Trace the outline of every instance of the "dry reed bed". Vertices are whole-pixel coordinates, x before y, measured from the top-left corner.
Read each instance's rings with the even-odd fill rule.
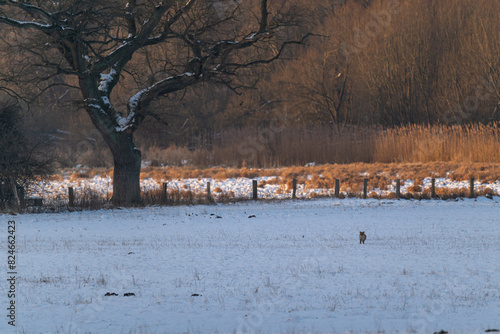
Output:
[[[151,162],[153,166],[167,165],[172,166],[192,165],[206,168],[215,165],[238,167],[270,168],[284,166],[301,166],[311,162],[322,164],[338,163],[345,164],[361,162],[368,163],[393,163],[397,162],[418,163],[442,161],[466,163],[479,162],[490,163],[500,163],[500,127],[498,122],[487,125],[478,124],[464,126],[456,125],[452,126],[438,125],[434,126],[412,125],[389,129],[354,127],[350,126],[342,128],[330,127],[279,128],[273,127],[223,131],[211,138],[209,148],[199,148],[192,150],[182,147],[173,146],[165,149],[154,147],[143,149],[144,160]]]

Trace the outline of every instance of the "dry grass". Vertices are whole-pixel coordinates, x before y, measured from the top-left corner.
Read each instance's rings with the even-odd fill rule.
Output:
[[[258,186],[263,187],[269,184],[279,184],[276,194],[290,194],[292,187],[292,179],[296,178],[299,185],[303,185],[307,189],[320,189],[319,192],[310,193],[309,198],[332,197],[336,179],[340,179],[340,198],[362,197],[362,187],[364,178],[368,180],[368,198],[379,199],[393,199],[397,197],[393,191],[380,193],[376,189],[387,190],[394,180],[400,179],[401,186],[405,186],[405,180],[413,180],[413,185],[400,195],[402,199],[431,199],[431,188],[423,188],[423,179],[430,177],[444,177],[459,181],[469,180],[471,176],[481,183],[488,183],[500,180],[500,163],[469,163],[447,162],[432,162],[428,163],[392,163],[388,164],[380,163],[329,164],[314,166],[259,169],[245,168],[213,168],[199,169],[191,167],[148,167],[144,169],[142,177],[152,178],[159,182],[163,182],[174,179],[197,178],[210,178],[270,176],[276,176],[271,179],[259,182]],[[215,199],[206,197],[206,193],[193,191],[186,185],[180,189],[169,189],[166,198],[161,189],[143,192],[143,205],[179,205],[206,204],[213,203]],[[77,200],[73,209],[96,209],[104,207],[110,207],[109,198],[102,198],[89,188],[82,197]],[[435,188],[436,198],[447,199],[470,197],[470,188],[440,188]],[[236,198],[234,191],[225,191],[221,188],[216,187],[213,192],[216,197],[217,202],[232,202],[248,199]],[[100,172],[104,175],[111,175],[110,170],[99,169],[82,172],[65,170],[63,173],[77,179]],[[491,197],[497,195],[490,187],[475,190],[475,195]],[[49,207],[43,208],[40,212],[57,211],[66,207],[67,201],[59,205],[54,203]],[[60,180],[60,176],[55,176],[54,180]]]
[[[217,133],[209,142],[214,143],[209,147],[201,147],[191,150],[185,147],[172,146],[167,148],[153,147],[141,147],[143,154],[143,161],[153,168],[163,166],[188,168],[193,176],[198,174],[197,168],[205,169],[220,166],[243,169],[236,174],[247,173],[246,177],[256,177],[255,168],[273,168],[287,166],[303,166],[311,162],[318,164],[387,163],[426,163],[430,162],[485,163],[500,163],[500,123],[492,123],[488,125],[479,124],[463,126],[455,125],[420,126],[412,125],[389,129],[348,126],[341,128],[326,126],[293,128],[287,127],[248,128],[227,130]],[[235,175],[229,168],[220,168],[216,179],[224,179]],[[93,177],[87,171],[78,177]],[[168,173],[163,177],[169,179]],[[88,166],[96,166],[89,162]]]
[[[350,126],[339,129],[335,127],[272,128],[230,130],[219,133],[211,140],[214,144],[209,148],[200,148],[192,151],[185,148],[173,147],[162,149],[157,147],[143,148],[143,160],[151,162],[151,166],[195,166],[206,168],[214,165],[236,167],[270,168],[284,166],[302,166],[311,162],[322,164],[336,163],[345,164],[361,162],[368,163],[423,163],[440,161],[465,163],[480,162],[489,163],[500,162],[500,131],[499,122],[486,125],[481,124],[462,126],[421,126],[413,125],[390,129],[358,127]],[[216,178],[231,177],[225,169]]]
[[[500,162],[500,129],[498,123],[487,125],[480,124],[464,126],[408,126],[384,131],[376,140],[373,161],[384,162],[422,162],[445,161],[470,162]]]
[[[152,178],[159,183],[176,179],[193,178],[198,179],[203,178],[222,179],[242,177],[253,178],[260,176],[276,176],[276,178],[259,182],[258,186],[263,187],[267,184],[281,184],[283,192],[290,191],[292,187],[292,179],[296,177],[298,184],[304,184],[308,189],[333,189],[335,185],[335,178],[340,180],[340,191],[353,192],[361,192],[364,178],[368,179],[369,189],[378,188],[385,191],[395,179],[401,179],[401,186],[405,184],[404,180],[414,180],[414,185],[408,190],[414,194],[422,191],[422,180],[428,177],[445,177],[455,181],[469,180],[473,176],[478,182],[489,183],[500,180],[500,163],[470,163],[448,162],[430,162],[428,163],[376,163],[330,164],[312,166],[256,169],[250,168],[228,168],[218,167],[205,169],[190,167],[144,167],[141,174],[142,179]],[[98,169],[104,175],[112,175],[111,170]],[[212,192],[221,194],[223,190],[216,187]],[[82,173],[72,171],[79,177]],[[88,171],[93,175],[97,171]],[[189,197],[187,193],[181,197]],[[184,192],[190,189],[183,189]]]

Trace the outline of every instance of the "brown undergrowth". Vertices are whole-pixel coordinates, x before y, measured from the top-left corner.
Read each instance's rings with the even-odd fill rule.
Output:
[[[369,187],[384,190],[396,179],[407,180],[414,180],[414,184],[411,188],[410,192],[421,192],[422,180],[428,177],[444,177],[454,181],[468,180],[472,177],[483,183],[489,183],[500,180],[500,163],[469,163],[447,162],[431,162],[427,163],[393,163],[389,164],[379,163],[329,164],[314,166],[271,168],[234,168],[216,167],[203,169],[192,167],[147,167],[142,169],[141,179],[153,179],[159,182],[169,181],[174,179],[197,178],[209,178],[220,180],[243,177],[252,179],[258,177],[273,176],[277,178],[259,182],[259,187],[263,187],[267,184],[278,184],[283,186],[283,192],[292,189],[292,179],[296,178],[299,184],[303,184],[310,189],[324,188],[329,189],[334,188],[336,179],[340,179],[341,191],[357,192],[361,190],[364,178],[368,179]],[[73,180],[88,178],[95,175],[112,176],[112,170],[100,169],[99,170],[77,171],[66,170],[65,173]],[[53,179],[58,179],[61,177],[56,175]],[[218,193],[218,188],[213,190]]]
[[[386,164],[380,163],[330,164],[314,166],[261,169],[243,168],[225,168],[221,167],[201,169],[190,167],[149,167],[142,169],[141,179],[151,178],[160,183],[175,179],[198,178],[211,178],[220,180],[241,177],[252,178],[272,175],[273,178],[259,181],[257,186],[262,188],[269,184],[279,185],[275,194],[291,194],[293,179],[297,179],[297,183],[307,189],[319,189],[319,192],[309,192],[307,198],[334,197],[335,178],[340,180],[340,198],[359,198],[363,196],[363,180],[368,179],[368,198],[377,199],[395,199],[396,195],[393,189],[389,192],[381,192],[376,189],[387,190],[394,180],[399,179],[402,187],[408,179],[413,184],[400,194],[400,199],[432,199],[430,187],[424,188],[422,180],[429,177],[443,177],[455,181],[469,180],[472,176],[481,183],[490,183],[500,180],[500,163],[474,163],[434,162],[432,163],[398,163]],[[144,191],[142,205],[183,205],[221,203],[249,200],[249,197],[238,198],[233,191],[224,191],[220,188],[213,188],[212,193],[213,197],[208,198],[206,193],[193,191],[186,186],[180,189],[168,189],[166,196],[161,189]],[[25,212],[58,212],[62,210],[90,210],[113,207],[110,201],[111,194],[103,197],[90,188],[84,191],[83,196],[78,196],[73,207],[69,208],[66,200],[47,203],[42,207],[28,207]],[[68,169],[50,177],[55,181],[61,181],[66,178],[76,182],[96,176],[112,176],[112,169]],[[469,187],[453,188],[435,188],[435,198],[444,199],[454,199],[470,197]],[[474,196],[485,196],[489,198],[496,195],[493,189],[486,186],[474,190]]]

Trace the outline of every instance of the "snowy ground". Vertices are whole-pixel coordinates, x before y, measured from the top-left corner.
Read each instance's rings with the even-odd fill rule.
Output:
[[[442,201],[336,200],[331,199],[266,203],[248,202],[222,205],[161,207],[52,214],[0,215],[5,237],[0,240],[0,249],[4,250],[3,275],[7,279],[7,220],[16,219],[16,230],[18,275],[16,300],[18,333],[371,333],[432,333],[443,329],[453,333],[481,333],[490,328],[500,328],[500,238],[499,197],[490,200],[483,197],[476,200]],[[0,323],[0,333],[14,333],[4,314]],[[358,231],[365,231],[368,237],[365,245],[359,245]],[[1,292],[0,301],[5,314],[8,294]],[[3,291],[7,290],[6,279],[2,279]],[[119,296],[104,296],[109,292]],[[126,298],[123,293],[135,293]]]

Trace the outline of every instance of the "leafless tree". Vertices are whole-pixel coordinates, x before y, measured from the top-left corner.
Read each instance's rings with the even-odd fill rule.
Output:
[[[25,58],[17,58],[21,64],[14,73],[5,72],[15,82],[29,83],[41,90],[63,84],[81,92],[84,108],[111,151],[114,160],[113,203],[117,205],[141,204],[140,183],[141,152],[135,146],[133,136],[146,117],[151,116],[150,105],[162,97],[208,81],[227,85],[235,90],[242,87],[237,78],[248,73],[249,68],[270,63],[283,55],[290,44],[302,44],[308,35],[295,37],[290,28],[297,25],[292,7],[286,0],[231,1],[165,0],[161,1],[121,0],[100,1],[94,0],[38,1],[0,0],[0,27],[5,31],[19,34],[11,42],[12,51],[21,54]],[[165,57],[162,62],[154,61],[155,68],[144,67],[145,54]],[[122,106],[119,102],[124,98],[116,93],[121,84],[121,94],[128,88],[133,91]]]
[[[328,50],[310,49],[302,58],[292,63],[285,71],[286,93],[289,97],[291,103],[299,118],[307,119],[314,123],[327,123],[333,125],[341,126],[352,121],[352,115],[349,114],[348,105],[349,94],[348,90],[349,72],[349,65],[340,54],[339,50]]]

